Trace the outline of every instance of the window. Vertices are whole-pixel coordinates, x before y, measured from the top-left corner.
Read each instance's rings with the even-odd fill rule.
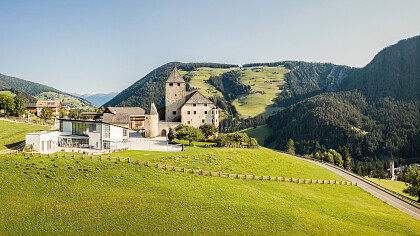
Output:
[[[205,121],[206,120],[202,119],[202,123],[205,123]]]
[[[76,135],[87,136],[87,132],[89,129],[89,124],[87,123],[77,122],[73,122],[72,125],[72,135]]]
[[[204,111],[204,114],[207,114],[208,112],[209,111]]]
[[[177,83],[177,86],[180,86],[180,83]]]
[[[127,135],[127,129],[123,129],[123,136],[126,137]]]
[[[217,124],[217,119],[215,120],[216,122]]]
[[[188,116],[191,112],[189,111],[187,111]]]
[[[177,96],[177,94],[174,94],[174,96]]]
[[[173,86],[173,83],[169,83],[169,86]]]
[[[213,123],[213,118],[211,122]]]
[[[176,111],[173,111],[173,115],[176,115]]]
[[[63,122],[64,121],[60,120],[60,124],[59,131],[62,132],[63,132]]]
[[[96,125],[94,122],[93,124],[89,124],[89,132],[96,132]]]
[[[207,107],[207,104],[204,104],[205,107]]]
[[[193,107],[196,107],[197,104],[193,104]]]
[[[217,110],[215,112],[217,115]]]
[[[187,121],[187,124],[190,124],[190,121]]]
[[[196,111],[194,111],[194,115],[196,115]]]
[[[110,125],[108,124],[104,124],[103,127],[103,138],[110,138]]]
[[[212,114],[214,114],[214,111],[212,111]]]

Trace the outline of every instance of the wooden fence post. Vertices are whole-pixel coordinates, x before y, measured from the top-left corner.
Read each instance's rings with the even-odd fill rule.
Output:
[[[130,163],[130,158],[128,156],[128,163]]]

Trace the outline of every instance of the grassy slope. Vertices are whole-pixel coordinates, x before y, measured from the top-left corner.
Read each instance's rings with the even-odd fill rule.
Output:
[[[284,84],[284,74],[289,71],[283,67],[259,67],[259,69],[254,69],[250,68],[242,72],[241,82],[246,85],[250,85],[252,90],[257,91],[262,91],[266,93],[266,94],[255,93],[242,96],[234,100],[233,104],[235,105],[239,114],[247,116],[256,116],[262,114],[271,114],[276,111],[281,110],[282,108],[274,106],[274,100],[281,91],[279,87],[280,85]]]
[[[259,144],[262,145],[263,145],[266,138],[272,133],[272,129],[266,125],[262,125],[264,126],[258,126],[258,127],[254,129],[253,127],[240,131],[240,133],[246,133],[249,137],[256,138]]]
[[[5,94],[9,96],[14,97],[17,95],[15,94],[10,91],[0,91],[0,94]]]
[[[126,163],[112,163],[105,161],[52,159],[2,155],[0,159],[0,224],[0,234],[87,235],[156,234],[179,235],[275,235],[283,234],[304,235],[410,235],[420,234],[420,225],[417,220],[399,211],[360,189],[356,187],[333,185],[305,185],[301,184],[215,178],[181,173],[168,172]]]
[[[409,195],[403,192],[402,190],[406,188],[406,184],[404,182],[400,181],[395,181],[383,179],[382,178],[379,182],[378,178],[367,178],[370,180],[384,187],[396,192],[414,200],[417,201],[417,198]]]
[[[265,148],[255,149],[217,148],[186,147],[187,152],[168,152],[134,151],[127,151],[111,154],[111,156],[120,157],[129,157],[134,160],[140,160],[180,167],[199,169],[199,168],[208,171],[220,171],[225,173],[240,174],[268,175],[272,176],[314,179],[319,179],[344,180],[344,179],[325,169],[305,161],[296,159],[286,155],[275,152]]]
[[[0,120],[0,150],[2,150],[7,149],[6,145],[11,145],[20,142],[24,141],[26,133],[27,133],[50,129],[50,127],[36,125],[19,123],[4,121]]]
[[[256,116],[262,114],[272,114],[270,113],[283,109],[274,106],[274,99],[281,91],[278,87],[283,84],[284,74],[288,72],[288,70],[282,67],[262,67],[262,69],[255,69],[249,68],[242,72],[241,73],[241,82],[246,85],[250,85],[254,91],[263,91],[267,94],[261,94],[259,93],[244,95],[239,98],[234,100],[233,103],[241,115],[248,116]],[[182,76],[186,75],[191,76],[190,86],[199,90],[204,96],[209,97],[216,95],[223,96],[215,87],[210,84],[208,80],[211,75],[216,76],[231,70],[238,70],[239,68],[222,69],[206,68],[198,68],[203,71],[193,71],[188,72],[180,70]]]
[[[87,102],[81,100],[75,97],[74,97],[67,95],[60,94],[53,92],[44,92],[34,97],[39,100],[61,100],[63,106],[70,106],[71,108],[88,109],[94,109],[95,107]]]

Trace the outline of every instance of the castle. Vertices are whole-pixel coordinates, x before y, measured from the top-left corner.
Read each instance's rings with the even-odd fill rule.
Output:
[[[146,138],[147,137],[166,136],[170,128],[173,129],[180,124],[196,127],[197,128],[203,124],[211,124],[217,127],[219,126],[219,112],[218,108],[214,103],[197,91],[186,92],[186,84],[176,67],[175,67],[165,84],[165,106],[157,111],[155,104],[152,102],[145,113],[144,128]]]

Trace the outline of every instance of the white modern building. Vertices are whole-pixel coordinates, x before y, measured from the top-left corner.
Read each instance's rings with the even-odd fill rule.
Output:
[[[35,150],[41,153],[47,153],[57,149],[58,148],[88,148],[94,150],[103,150],[110,149],[108,150],[128,149],[128,128],[106,123],[101,121],[85,120],[78,120],[60,119],[60,127],[59,131],[45,131],[34,133],[28,133],[26,136],[26,146],[31,147]]]

